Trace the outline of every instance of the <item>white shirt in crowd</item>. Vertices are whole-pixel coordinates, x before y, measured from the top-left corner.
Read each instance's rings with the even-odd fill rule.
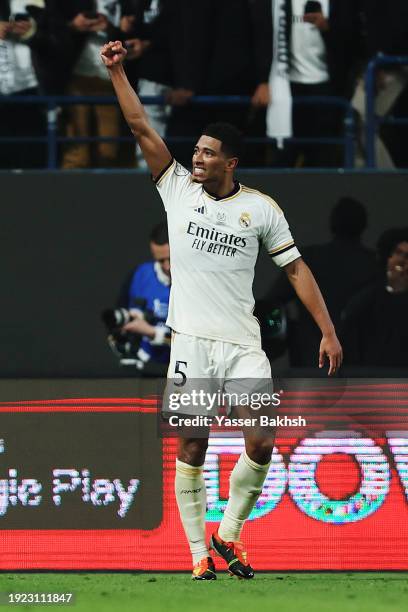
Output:
[[[25,90],[37,87],[38,83],[32,64],[30,48],[23,42],[18,42],[11,39],[0,39],[0,95],[7,95],[17,94]],[[38,6],[38,1],[27,2],[27,0],[10,0],[10,10],[12,15],[19,13],[26,13],[26,5],[29,4]]]
[[[326,52],[325,45],[320,30],[312,24],[303,21],[304,11],[306,0],[292,0],[292,9],[293,15],[292,19],[291,40],[291,60],[290,81],[298,83],[309,84],[313,84],[325,82],[329,81],[329,75],[326,57]],[[323,14],[326,18],[329,18],[329,0],[320,0]]]
[[[300,257],[282,211],[270,197],[237,183],[233,193],[220,199],[208,194],[202,185],[193,182],[191,174],[175,160],[155,182],[167,213],[171,256],[172,282],[167,325],[177,332],[198,337],[257,347],[261,344],[259,323],[253,314],[254,302],[252,287],[260,243],[266,248],[275,264],[282,267]]]
[[[150,4],[144,12],[143,19],[144,24],[148,24],[154,21],[158,16],[160,12],[159,0],[151,0]]]

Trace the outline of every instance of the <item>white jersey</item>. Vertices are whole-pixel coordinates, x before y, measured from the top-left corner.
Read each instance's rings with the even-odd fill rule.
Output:
[[[237,183],[232,193],[223,198],[217,198],[209,194],[201,184],[193,182],[191,174],[182,166],[174,160],[156,179],[156,185],[164,204],[168,218],[172,284],[167,325],[177,332],[198,337],[251,346],[261,346],[259,323],[253,314],[254,300],[252,289],[254,270],[260,243],[264,245],[277,266],[284,266],[301,256],[295,245],[286,220],[277,204],[266,195]]]

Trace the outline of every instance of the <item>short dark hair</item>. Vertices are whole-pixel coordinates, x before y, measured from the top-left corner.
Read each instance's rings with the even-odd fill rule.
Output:
[[[393,253],[395,249],[398,244],[404,242],[408,242],[408,227],[401,228],[393,228],[389,229],[382,233],[378,240],[377,245],[378,254],[381,262],[385,265],[388,259]]]
[[[164,245],[169,243],[168,231],[167,222],[162,222],[153,227],[150,236],[150,241],[158,245]]]
[[[367,226],[367,213],[365,208],[361,202],[351,197],[343,197],[338,200],[331,213],[330,218],[330,228],[332,232],[336,237],[354,239],[360,237],[362,233]]]
[[[218,122],[216,123],[212,123],[206,126],[202,133],[204,135],[220,140],[222,144],[221,149],[224,154],[229,157],[235,157],[240,158],[243,151],[243,135],[236,127],[231,124],[222,122]]]

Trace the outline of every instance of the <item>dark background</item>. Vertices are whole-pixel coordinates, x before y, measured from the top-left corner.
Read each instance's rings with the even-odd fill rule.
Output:
[[[0,377],[37,377],[53,376],[102,377],[120,375],[120,369],[105,342],[105,331],[100,319],[100,310],[114,305],[122,280],[134,266],[149,258],[148,239],[151,227],[165,217],[161,201],[147,175],[133,172],[109,173],[74,172],[70,173],[0,173],[1,228],[0,233],[1,298],[0,305]],[[407,203],[408,174],[371,174],[337,173],[273,174],[269,173],[243,172],[238,177],[243,183],[267,193],[276,199],[284,210],[298,245],[322,243],[329,239],[328,218],[331,209],[340,196],[349,195],[361,200],[369,212],[369,227],[364,236],[365,245],[373,247],[380,233],[388,228],[408,224]],[[263,297],[276,270],[266,255],[262,254],[258,263],[254,289],[256,298]]]

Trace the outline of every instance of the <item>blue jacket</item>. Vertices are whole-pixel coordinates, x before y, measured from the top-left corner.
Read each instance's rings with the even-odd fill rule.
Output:
[[[146,300],[146,309],[152,311],[159,325],[164,325],[167,319],[170,290],[170,285],[163,284],[158,278],[154,268],[154,262],[146,262],[137,267],[132,276],[129,287],[127,308],[135,308],[134,298],[142,298]],[[150,339],[144,337],[140,347],[148,353],[153,361],[161,363],[165,363],[169,361],[170,347],[167,345],[152,346]]]

